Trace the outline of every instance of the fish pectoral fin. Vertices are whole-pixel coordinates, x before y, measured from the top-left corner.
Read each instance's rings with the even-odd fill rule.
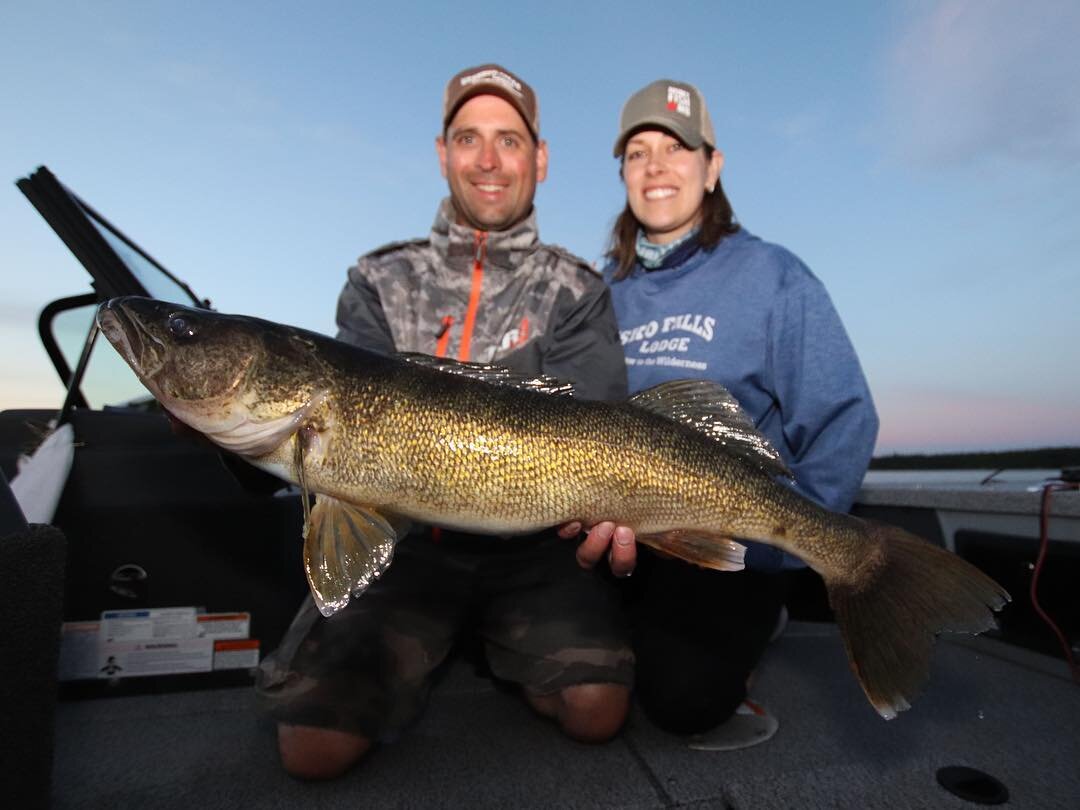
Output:
[[[387,569],[391,561],[398,533],[388,520],[372,508],[353,505],[320,493],[305,528],[304,566],[314,601],[324,616],[331,616],[347,604],[352,596],[358,596]]]
[[[670,531],[636,536],[636,540],[665,555],[691,563],[698,566],[720,571],[738,571],[744,568],[744,556],[746,547],[729,536],[704,532],[697,530],[670,530]]]

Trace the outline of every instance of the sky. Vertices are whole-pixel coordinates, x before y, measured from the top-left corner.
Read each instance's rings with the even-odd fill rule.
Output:
[[[824,283],[856,347],[882,420],[876,454],[1080,445],[1080,48],[1080,5],[1073,0],[904,2],[548,2],[543,4],[362,2],[0,2],[0,179],[0,371],[0,409],[58,406],[64,394],[36,334],[37,313],[50,300],[87,291],[86,273],[13,184],[42,164],[219,310],[253,315],[333,334],[335,304],[350,263],[383,243],[426,235],[445,190],[434,149],[445,82],[461,68],[495,60],[525,78],[537,92],[552,164],[536,200],[541,236],[599,264],[624,194],[611,153],[621,105],[630,94],[658,77],[694,82],[706,97],[725,159],[723,182],[738,219],[750,232],[795,251]]]

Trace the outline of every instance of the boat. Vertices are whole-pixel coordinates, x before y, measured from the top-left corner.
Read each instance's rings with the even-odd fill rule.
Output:
[[[853,513],[898,524],[966,558],[1003,583],[1014,595],[996,634],[940,638],[929,683],[911,710],[886,723],[868,705],[851,673],[820,582],[812,572],[793,573],[788,626],[767,650],[750,695],[780,720],[775,737],[737,751],[702,751],[651,726],[635,708],[622,734],[604,746],[573,743],[488,676],[467,649],[454,654],[422,717],[398,739],[386,742],[343,778],[323,784],[293,780],[278,766],[274,726],[255,708],[251,667],[278,644],[307,588],[300,559],[301,502],[297,491],[204,443],[176,434],[158,405],[96,335],[92,317],[98,303],[118,295],[147,295],[203,308],[211,305],[42,166],[16,184],[89,275],[89,284],[43,305],[38,332],[67,394],[54,410],[5,409],[0,415],[0,486],[0,582],[7,628],[0,644],[0,716],[5,717],[0,754],[0,791],[10,807],[96,808],[373,807],[623,808],[964,807],[974,802],[1024,808],[1080,808],[1080,689],[1028,593],[1040,552],[1043,613],[1055,616],[1071,645],[1080,634],[1080,498],[1063,470],[911,476],[871,472]],[[30,522],[11,490],[38,493]]]

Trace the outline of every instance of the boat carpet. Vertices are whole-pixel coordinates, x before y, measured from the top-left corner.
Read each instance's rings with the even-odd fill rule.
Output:
[[[535,717],[517,697],[481,678],[460,660],[449,669],[420,721],[397,741],[380,747],[352,772],[330,783],[306,783],[286,777],[277,761],[273,725],[258,714],[250,687],[63,702],[57,708],[53,808],[299,808],[550,808],[966,808],[975,806],[944,791],[934,776],[942,766],[970,766],[998,779],[1009,790],[1009,808],[1080,808],[1080,688],[1068,679],[1062,662],[985,639],[938,643],[929,685],[911,710],[886,723],[869,707],[851,674],[834,625],[795,621],[768,650],[751,695],[780,719],[779,733],[766,743],[734,752],[691,751],[682,740],[653,728],[636,709],[622,735],[607,745],[588,746],[565,739],[552,724]]]

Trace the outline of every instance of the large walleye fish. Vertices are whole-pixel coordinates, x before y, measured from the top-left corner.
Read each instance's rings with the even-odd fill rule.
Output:
[[[940,631],[982,632],[994,625],[993,613],[1010,598],[1000,586],[961,558],[899,529],[822,509],[776,479],[787,472],[775,451],[754,431],[724,388],[702,380],[666,383],[617,404],[576,400],[569,386],[547,378],[526,378],[496,367],[459,363],[417,355],[383,357],[314,333],[249,317],[226,315],[130,296],[102,304],[96,319],[102,331],[166,410],[222,447],[291,482],[318,496],[305,521],[305,567],[314,598],[325,616],[341,608],[387,568],[405,519],[496,535],[521,534],[580,519],[586,526],[607,519],[634,528],[639,542],[691,563],[720,570],[740,570],[744,547],[732,538],[756,539],[796,554],[822,576],[855,674],[874,708],[887,719],[905,709],[927,676],[933,638]]]

